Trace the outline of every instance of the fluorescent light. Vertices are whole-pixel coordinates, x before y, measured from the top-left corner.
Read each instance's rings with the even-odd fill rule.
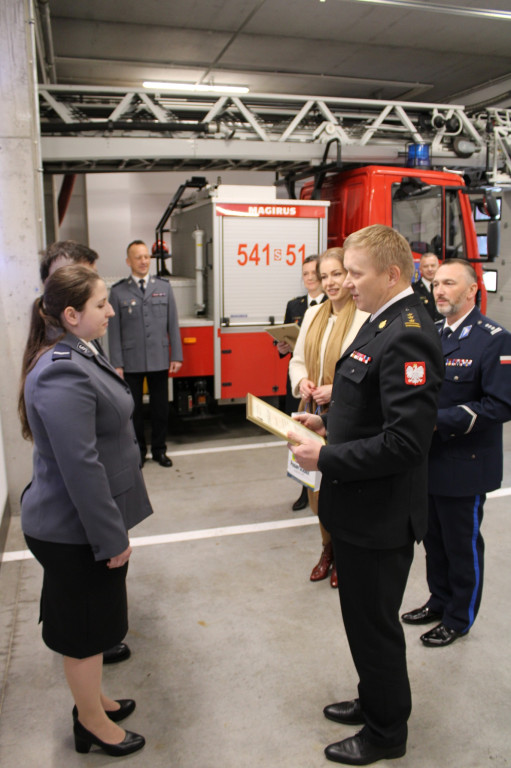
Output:
[[[348,0],[352,2],[365,2],[380,5],[391,5],[431,12],[458,15],[468,17],[494,19],[511,20],[511,12],[506,10],[503,11],[494,9],[474,8],[463,6],[453,6],[427,0]]]
[[[148,89],[159,90],[202,92],[231,93],[236,93],[241,94],[249,92],[249,88],[241,86],[216,85],[185,83],[154,81],[144,81],[143,86]]]

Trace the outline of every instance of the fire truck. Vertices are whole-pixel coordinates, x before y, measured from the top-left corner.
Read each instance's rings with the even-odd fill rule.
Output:
[[[408,240],[417,266],[422,254],[429,252],[436,254],[440,260],[463,257],[472,263],[477,274],[479,290],[478,301],[484,313],[486,306],[486,291],[483,279],[482,260],[479,251],[474,219],[482,216],[487,219],[487,232],[479,236],[486,243],[484,261],[493,261],[498,254],[500,209],[491,189],[469,189],[459,173],[421,168],[404,168],[370,165],[348,170],[329,176],[321,186],[311,181],[301,189],[302,199],[322,199],[330,201],[328,232],[328,247],[340,246],[349,234],[363,227],[377,223],[393,227]]]
[[[207,413],[215,402],[235,402],[245,398],[248,392],[261,397],[285,395],[288,360],[278,356],[272,336],[264,329],[283,322],[287,301],[303,292],[302,263],[306,256],[319,253],[327,247],[327,220],[328,202],[278,199],[275,187],[219,185],[212,187],[203,180],[192,179],[188,185],[198,187],[195,194],[172,208],[170,232],[171,237],[172,271],[171,281],[177,304],[183,348],[183,364],[178,374],[173,377],[173,403],[179,415],[195,415]],[[163,227],[170,214],[165,214],[157,229],[157,244],[162,242]]]

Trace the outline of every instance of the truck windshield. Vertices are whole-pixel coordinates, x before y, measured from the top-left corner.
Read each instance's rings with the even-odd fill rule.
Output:
[[[438,186],[425,186],[421,188],[413,186],[409,188],[402,183],[392,185],[392,226],[406,238],[415,253],[420,254],[431,252],[441,257],[443,241],[442,232],[442,188]]]

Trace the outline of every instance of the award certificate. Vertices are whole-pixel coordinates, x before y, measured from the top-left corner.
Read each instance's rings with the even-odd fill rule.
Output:
[[[291,430],[307,438],[316,440],[323,445],[325,444],[325,439],[299,422],[293,419],[281,411],[253,395],[249,393],[247,396],[247,405],[246,410],[247,418],[257,425],[289,442],[287,435]]]

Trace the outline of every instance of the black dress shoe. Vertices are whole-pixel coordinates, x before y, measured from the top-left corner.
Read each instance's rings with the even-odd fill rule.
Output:
[[[163,467],[170,467],[174,466],[172,460],[164,453],[160,453],[162,454],[153,454],[153,460],[160,464]]]
[[[129,647],[124,643],[119,643],[113,647],[103,652],[103,663],[108,664],[115,663],[123,661],[127,659],[131,656],[131,652]]]
[[[463,634],[445,626],[443,623],[441,623],[421,636],[420,638],[424,645],[431,647],[443,647],[451,644]]]
[[[299,511],[305,509],[308,505],[308,497],[307,488],[303,485],[302,491],[298,499],[293,503],[292,508],[293,511]]]
[[[145,744],[145,740],[143,736],[129,731],[125,731],[125,737],[119,744],[112,744],[102,741],[91,732],[84,728],[79,720],[75,720],[73,726],[76,751],[80,753],[88,753],[93,744],[97,745],[107,754],[113,756],[125,756],[141,749]]]
[[[329,745],[325,750],[325,755],[329,760],[350,765],[366,765],[382,759],[389,759],[398,758],[404,756],[406,752],[406,743],[395,746],[379,746],[368,741],[359,733],[342,741]]]
[[[136,702],[131,699],[122,699],[117,701],[121,707],[117,710],[105,711],[110,720],[114,722],[119,722],[127,717],[135,710]],[[73,720],[78,720],[78,712],[75,704],[72,711]]]
[[[417,625],[431,623],[435,621],[441,621],[442,615],[437,612],[432,610],[427,604],[422,607],[403,614],[402,613],[401,619],[404,623]]]
[[[325,707],[323,711],[325,717],[336,722],[344,724],[353,725],[363,724],[365,721],[362,711],[359,699],[332,704]]]

